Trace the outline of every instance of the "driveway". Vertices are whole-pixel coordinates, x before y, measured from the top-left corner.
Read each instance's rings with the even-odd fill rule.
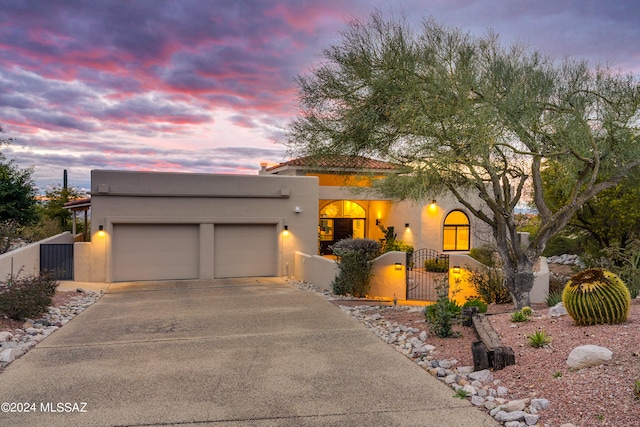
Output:
[[[103,298],[6,369],[0,376],[0,402],[28,403],[29,413],[0,413],[0,425],[5,426],[321,426],[496,426],[496,421],[463,400],[453,398],[453,391],[432,377],[319,295],[299,290],[278,278],[252,278],[206,281],[173,281],[112,284]]]

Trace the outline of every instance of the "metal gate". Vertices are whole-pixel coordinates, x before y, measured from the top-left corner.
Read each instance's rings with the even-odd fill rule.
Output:
[[[73,259],[73,253],[74,244],[40,244],[40,272],[51,274],[56,280],[73,280],[73,272],[74,268]]]
[[[438,297],[436,288],[448,280],[449,262],[449,255],[440,253],[431,249],[421,249],[413,252],[408,258],[407,267],[407,299],[418,300],[436,301]]]

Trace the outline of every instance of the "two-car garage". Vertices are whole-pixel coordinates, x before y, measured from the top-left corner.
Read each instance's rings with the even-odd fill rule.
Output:
[[[114,224],[112,243],[113,265],[113,281],[159,280],[180,279],[196,279],[200,277],[200,263],[212,263],[215,278],[264,276],[275,276],[277,272],[277,229],[275,224],[215,224],[213,236],[213,256],[201,256],[201,248],[208,246],[201,244],[201,224]]]
[[[90,243],[78,245],[75,256],[74,273],[77,281],[102,282],[196,279],[204,280],[235,277],[262,277],[286,275],[294,265],[296,251],[313,254],[317,249],[319,184],[316,177],[290,176],[228,175],[93,170],[92,175],[91,206],[92,239]]]

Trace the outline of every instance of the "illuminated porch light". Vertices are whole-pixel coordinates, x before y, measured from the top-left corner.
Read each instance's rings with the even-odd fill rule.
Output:
[[[395,265],[395,270],[399,270],[398,271],[402,270],[402,263],[398,262],[396,262]]]
[[[460,266],[455,265],[454,267],[453,265],[453,273],[456,274],[460,274]]]

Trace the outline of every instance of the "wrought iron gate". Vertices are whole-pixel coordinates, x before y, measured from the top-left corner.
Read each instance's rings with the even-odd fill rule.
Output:
[[[74,244],[40,244],[40,271],[49,273],[57,280],[73,280],[73,272],[74,268],[73,259],[73,253]]]
[[[437,293],[436,288],[447,280],[449,267],[449,255],[440,253],[431,249],[421,249],[413,252],[408,258],[407,263],[407,299],[433,301],[437,301]]]

